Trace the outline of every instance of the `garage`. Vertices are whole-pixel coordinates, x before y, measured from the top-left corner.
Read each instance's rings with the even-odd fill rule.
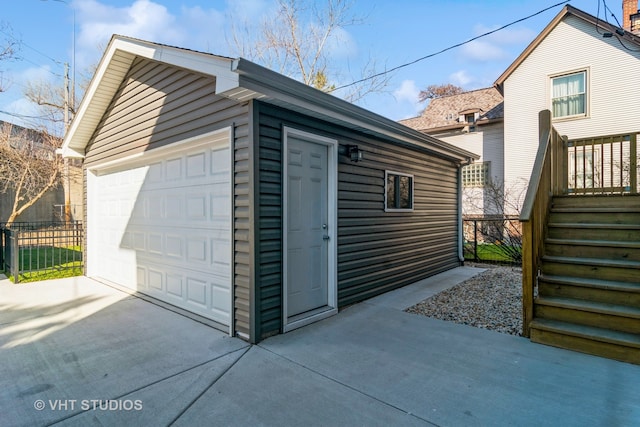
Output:
[[[229,134],[227,130],[205,135],[114,162],[93,167],[87,173],[87,275],[131,289],[212,320],[227,332],[231,324],[231,164]]]
[[[479,156],[452,146],[241,58],[231,58],[115,35],[111,41],[64,140],[62,154],[69,158],[82,158],[86,182],[86,274],[142,293],[200,316],[224,331],[253,343],[335,314],[339,309],[455,267],[461,264],[459,197],[459,168]],[[386,203],[399,191],[388,177],[403,176],[411,189],[408,209]]]

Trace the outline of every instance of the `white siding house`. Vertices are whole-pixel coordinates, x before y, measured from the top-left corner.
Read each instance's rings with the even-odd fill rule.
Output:
[[[504,136],[505,182],[509,185],[528,182],[538,147],[538,112],[549,108],[553,114],[553,125],[561,134],[573,139],[632,133],[640,131],[637,102],[640,97],[640,86],[637,79],[640,62],[640,37],[612,26],[593,16],[571,6],[566,6],[498,79],[494,85],[504,95]]]
[[[504,143],[502,97],[495,88],[486,88],[433,99],[420,116],[400,121],[400,123],[435,137],[452,145],[480,155],[480,159],[462,169],[463,193],[463,212],[465,216],[474,216],[488,214],[501,214],[503,210],[495,205],[495,198],[487,194],[491,188],[500,187],[504,179]]]

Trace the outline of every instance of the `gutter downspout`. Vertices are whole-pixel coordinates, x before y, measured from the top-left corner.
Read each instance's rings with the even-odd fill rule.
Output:
[[[457,194],[458,201],[457,205],[458,229],[458,251],[459,261],[464,264],[464,226],[462,210],[462,193],[463,189],[462,180],[462,168],[467,165],[473,163],[473,159],[469,158],[465,163],[461,163],[458,168],[458,181],[457,185],[458,189]]]

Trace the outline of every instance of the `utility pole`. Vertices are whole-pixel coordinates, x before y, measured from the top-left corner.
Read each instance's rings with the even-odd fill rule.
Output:
[[[72,218],[71,213],[71,195],[70,197],[71,187],[70,182],[69,159],[65,157],[63,160],[64,171],[63,169],[63,190],[65,199],[64,206],[64,219],[66,223],[70,223]],[[67,135],[70,123],[69,118],[70,103],[69,98],[70,93],[69,74],[69,64],[65,62],[64,67],[65,67],[64,76],[64,134]]]

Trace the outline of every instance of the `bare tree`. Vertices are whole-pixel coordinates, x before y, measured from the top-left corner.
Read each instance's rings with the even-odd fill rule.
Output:
[[[0,43],[0,62],[11,60],[15,58],[17,51],[19,47],[19,42],[13,37],[11,29],[8,24],[0,22],[0,33],[3,37]],[[6,84],[4,81],[2,74],[2,70],[0,70],[0,93],[6,91]]]
[[[237,54],[325,92],[335,91],[337,82],[341,77],[340,72],[331,66],[331,47],[346,41],[339,38],[346,28],[363,22],[363,18],[355,16],[351,10],[353,2],[349,0],[326,0],[322,2],[310,0],[277,0],[278,10],[274,17],[266,17],[256,31],[246,22],[243,28],[233,27],[231,45]],[[373,92],[382,92],[389,82],[388,74],[375,72],[376,62],[370,58],[359,75],[352,80],[361,80],[358,84],[350,85],[343,97],[349,101],[354,102]]]
[[[430,85],[419,93],[419,101],[422,102],[429,100],[443,97],[452,95],[456,95],[464,92],[464,88],[448,83],[447,84],[435,85]]]
[[[37,132],[21,128],[16,128],[5,122],[0,129],[0,193],[13,194],[12,207],[11,213],[6,222],[11,223],[28,208],[36,203],[49,190],[57,187],[60,182],[62,163],[61,157],[56,155],[55,150],[60,147],[62,141],[58,138],[51,135],[44,129]]]

